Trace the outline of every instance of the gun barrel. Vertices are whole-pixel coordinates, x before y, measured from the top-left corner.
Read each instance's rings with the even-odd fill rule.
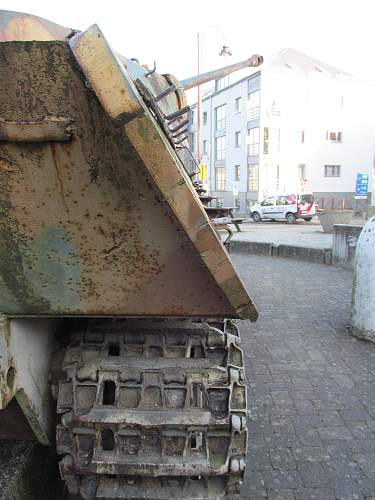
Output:
[[[244,61],[220,68],[203,74],[194,76],[181,81],[181,83],[185,90],[188,90],[208,82],[214,80],[221,78],[231,73],[247,67],[256,67],[262,64],[263,60],[263,57],[259,55],[253,55],[248,59],[244,60]]]

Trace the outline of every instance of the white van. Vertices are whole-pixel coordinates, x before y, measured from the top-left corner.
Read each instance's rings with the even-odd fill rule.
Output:
[[[315,202],[313,193],[309,192],[303,192],[305,193],[291,194],[279,194],[265,198],[260,204],[253,205],[250,209],[250,215],[256,223],[263,219],[280,220],[286,220],[289,224],[294,223],[298,219],[303,219],[307,221],[311,221],[316,212]]]

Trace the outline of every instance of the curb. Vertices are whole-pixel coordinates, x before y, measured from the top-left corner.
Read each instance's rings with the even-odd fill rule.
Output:
[[[260,255],[285,258],[329,265],[332,265],[332,250],[329,248],[313,248],[289,245],[261,242],[241,241],[231,240],[229,247],[229,253],[236,253]]]

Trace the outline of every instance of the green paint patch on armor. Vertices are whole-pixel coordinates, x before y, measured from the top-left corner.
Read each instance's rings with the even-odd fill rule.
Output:
[[[79,304],[80,274],[81,269],[80,264],[80,255],[72,241],[71,236],[61,227],[53,226],[46,229],[37,236],[34,240],[29,242],[27,252],[25,252],[25,261],[27,264],[24,271],[26,279],[33,284],[34,291],[40,297],[48,301],[50,312],[56,313],[69,310],[76,310]]]
[[[0,283],[1,287],[0,292],[0,310],[5,313],[17,313],[21,312],[26,313],[32,310],[39,312],[49,309],[49,302],[37,295],[31,283],[27,279],[25,273],[25,268],[24,253],[26,249],[25,239],[16,233],[12,232],[8,227],[0,227]]]
[[[147,144],[150,143],[151,139],[150,136],[149,131],[144,125],[143,121],[141,120],[140,119],[138,123],[138,127],[137,131],[139,135]]]

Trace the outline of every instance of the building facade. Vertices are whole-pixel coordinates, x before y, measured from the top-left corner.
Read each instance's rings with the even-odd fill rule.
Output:
[[[247,213],[251,205],[269,195],[278,192],[313,191],[319,204],[323,208],[359,207],[370,202],[370,193],[367,200],[355,200],[356,177],[358,173],[367,173],[370,179],[369,192],[372,188],[374,147],[374,130],[373,87],[339,70],[291,49],[285,49],[263,65],[259,71],[231,85],[225,80],[216,82],[216,90],[203,99],[201,109],[203,165],[207,165],[206,185],[209,192],[217,198],[217,204],[236,207],[238,212]],[[192,105],[189,133],[191,152],[197,158],[197,105]]]

